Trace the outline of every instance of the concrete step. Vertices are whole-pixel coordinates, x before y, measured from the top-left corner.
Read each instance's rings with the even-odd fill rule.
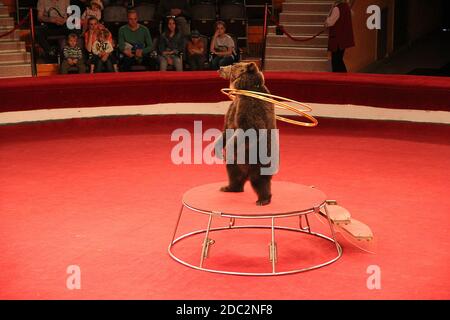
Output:
[[[59,68],[58,64],[37,64],[36,66],[37,72],[37,76],[48,76],[55,75],[59,74]]]
[[[326,59],[318,59],[296,58],[266,58],[265,61],[265,70],[278,71],[301,71],[308,72],[319,71],[328,72],[330,69],[330,62]]]
[[[0,78],[21,77],[27,76],[31,76],[32,75],[31,70],[31,64],[27,64],[21,63],[20,64],[0,65]]]
[[[276,58],[283,57],[287,58],[294,57],[301,58],[299,57],[308,58],[323,58],[321,59],[327,58],[328,53],[326,47],[271,47],[267,46],[265,54],[266,58]]]
[[[17,52],[8,52],[6,53],[0,52],[0,65],[8,65],[12,63],[30,63],[31,61],[31,57],[30,53],[26,52],[19,51]]]
[[[288,47],[286,46],[293,47],[327,47],[328,43],[328,35],[321,35],[313,39],[306,41],[296,41],[292,40],[285,35],[277,35],[267,34],[267,41],[266,46],[274,47],[279,46]],[[309,36],[299,36],[295,38],[302,39],[307,39]]]
[[[298,24],[305,23],[314,23],[318,24],[322,23],[322,25],[327,17],[327,13],[301,13],[285,12],[281,12],[280,15],[280,24],[284,25],[285,24],[290,24],[294,23]]]
[[[9,12],[8,7],[3,5],[4,6],[0,6],[0,16],[9,16]]]
[[[325,27],[321,24],[287,24],[283,25],[284,29],[290,34],[293,35],[314,35],[321,31],[325,29]],[[269,26],[268,29],[268,34],[275,34],[276,32],[276,26]]]
[[[304,13],[309,12],[324,13],[328,14],[333,4],[333,2],[329,2],[307,1],[297,1],[295,2],[284,2],[282,5],[282,12],[293,12]]]
[[[21,39],[20,38],[20,30],[15,30],[15,31],[11,33],[6,36],[0,38],[0,43],[3,42],[8,42]],[[8,29],[4,29],[0,28],[0,34],[6,32],[10,30],[10,28]]]
[[[10,17],[0,17],[0,26],[9,27],[11,28],[14,27],[14,18]]]
[[[0,42],[0,53],[9,52],[21,51],[25,51],[26,49],[26,47],[25,42],[21,41],[4,41]]]

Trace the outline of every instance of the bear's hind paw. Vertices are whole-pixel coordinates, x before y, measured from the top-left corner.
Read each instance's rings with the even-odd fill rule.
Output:
[[[229,186],[224,186],[220,188],[220,191],[225,192],[243,192],[243,188],[232,188]]]
[[[256,201],[256,205],[258,206],[262,206],[270,204],[271,200],[269,199],[262,199],[264,200],[260,200]]]

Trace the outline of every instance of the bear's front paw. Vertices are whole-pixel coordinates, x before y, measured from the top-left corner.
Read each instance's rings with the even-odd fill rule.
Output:
[[[229,186],[225,186],[220,188],[220,191],[225,192],[243,192],[243,188],[232,188]]]
[[[271,200],[269,199],[262,199],[264,200],[260,200],[256,201],[256,205],[258,206],[262,206],[270,204]]]

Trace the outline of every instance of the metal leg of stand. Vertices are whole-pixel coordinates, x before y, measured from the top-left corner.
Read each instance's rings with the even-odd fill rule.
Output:
[[[230,229],[234,227],[235,223],[235,218],[230,218],[229,225],[229,227]]]
[[[299,215],[299,229],[303,231],[309,231],[307,232],[311,233],[311,230],[308,217],[306,213],[305,215]],[[303,227],[303,216],[305,217],[306,225],[307,226]]]
[[[210,239],[209,238],[209,234],[211,226],[212,218],[213,215],[211,213],[209,216],[208,225],[206,231],[204,240],[202,246],[201,258],[200,263],[200,268],[202,268],[203,264],[205,258],[207,258],[209,253],[209,249],[210,245],[214,244],[214,240]]]
[[[271,242],[269,246],[269,259],[272,263],[272,273],[276,273],[277,252],[277,248],[275,240],[275,220],[272,216],[271,233]]]
[[[182,204],[176,224],[172,239],[171,244],[172,245],[173,245],[175,238],[176,234],[179,224],[182,214],[184,207],[184,205]]]
[[[338,253],[341,253],[341,248],[337,241],[336,234],[333,225],[332,221],[331,221],[329,213],[327,209],[327,204],[324,205],[325,212],[329,225],[332,235],[332,237],[335,243]]]

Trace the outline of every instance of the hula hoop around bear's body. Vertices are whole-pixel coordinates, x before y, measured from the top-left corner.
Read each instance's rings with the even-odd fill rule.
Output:
[[[287,98],[265,93],[261,92],[252,91],[236,89],[226,88],[222,88],[221,92],[226,95],[232,100],[237,96],[235,95],[241,95],[255,98],[266,102],[273,103],[276,108],[287,110],[291,111],[302,117],[307,118],[311,122],[304,122],[291,119],[283,117],[277,115],[275,119],[285,122],[297,125],[308,127],[314,127],[318,125],[318,121],[312,116],[306,113],[312,111],[311,107],[303,103]],[[305,108],[305,110],[300,110],[281,101],[294,103],[299,105]],[[283,100],[279,101],[275,99]]]

